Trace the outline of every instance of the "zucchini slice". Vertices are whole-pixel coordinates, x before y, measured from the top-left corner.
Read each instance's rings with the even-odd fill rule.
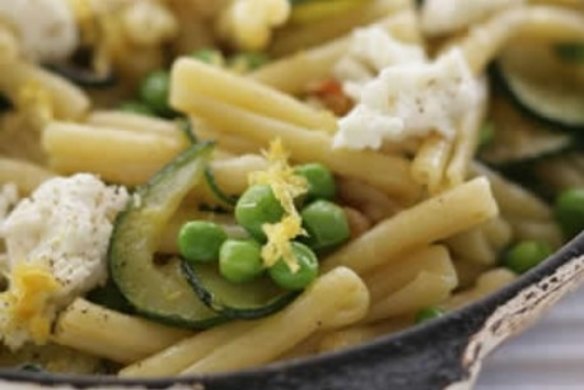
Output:
[[[163,230],[185,196],[202,178],[212,148],[211,144],[199,144],[188,149],[153,177],[147,185],[138,189],[125,210],[118,216],[110,242],[109,253],[109,264],[111,276],[119,290],[136,312],[157,321],[172,325],[189,328],[206,328],[224,321],[224,317],[208,308],[193,291],[181,272],[180,262],[176,258],[161,265],[154,261],[154,253]]]
[[[544,122],[564,129],[584,131],[584,65],[563,60],[556,52],[553,45],[544,43],[540,44],[527,44],[519,42],[506,48],[497,60],[495,68],[496,77],[513,99],[522,109]]]
[[[480,159],[493,166],[507,166],[513,164],[532,162],[538,161],[544,158],[562,154],[578,147],[578,143],[575,137],[569,133],[553,131],[550,127],[539,122],[519,111],[506,97],[496,94],[490,106],[489,118],[492,122],[495,130],[493,140],[482,148],[479,154]]]
[[[194,290],[202,301],[209,306],[212,310],[232,319],[253,319],[263,317],[280,310],[294,300],[299,293],[282,289],[277,286],[266,276],[254,281],[243,284],[236,284],[228,281],[220,275],[215,264],[193,264],[183,261],[182,266],[183,272]]]

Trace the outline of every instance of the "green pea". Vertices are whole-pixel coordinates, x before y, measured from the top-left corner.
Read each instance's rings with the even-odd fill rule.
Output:
[[[311,249],[300,243],[292,242],[292,251],[300,267],[295,273],[291,270],[286,262],[282,259],[269,269],[269,274],[276,284],[285,289],[290,290],[301,290],[305,288],[317,278],[319,266],[317,257]]]
[[[508,250],[504,257],[503,264],[511,270],[519,274],[523,273],[538,265],[542,261],[544,260],[553,253],[552,249],[546,242],[529,240],[520,242]]]
[[[437,307],[428,307],[423,309],[422,309],[416,314],[415,319],[416,324],[419,324],[436,318],[440,317],[446,313],[441,309]]]
[[[568,62],[579,63],[584,63],[584,44],[580,43],[574,43],[567,43],[559,44],[555,46],[555,51],[558,56],[563,60]]]
[[[307,196],[308,200],[319,199],[334,199],[336,192],[336,185],[335,180],[330,170],[325,166],[319,163],[311,163],[295,167],[295,173],[305,178],[308,183],[308,192]]]
[[[350,229],[346,215],[343,209],[337,205],[329,201],[323,200],[317,200],[306,207],[302,210],[301,215],[304,227],[308,234],[306,242],[312,249],[316,250],[331,249],[347,241],[350,236]]]
[[[244,73],[252,71],[257,69],[269,62],[269,58],[266,54],[262,53],[254,52],[249,52],[245,53],[241,53],[236,55],[230,59],[230,68],[239,73]]]
[[[162,70],[155,71],[146,76],[140,87],[139,94],[141,100],[153,111],[162,116],[170,116],[174,113],[169,104],[170,78],[169,72]]]
[[[258,242],[251,240],[241,240],[229,239],[223,243],[220,250],[219,257],[219,267],[221,275],[226,279],[234,283],[245,283],[253,280],[259,276],[264,272],[263,262],[261,256],[261,247]]]
[[[239,199],[235,208],[235,215],[237,222],[247,230],[250,235],[259,240],[265,240],[265,234],[262,228],[265,223],[275,223],[281,220],[284,213],[282,206],[275,196],[269,185],[254,185],[246,190],[246,191]]]
[[[584,230],[584,188],[576,188],[562,192],[556,200],[554,208],[555,217],[567,238],[571,238],[577,235]]]
[[[150,116],[154,116],[156,115],[154,111],[150,109],[150,107],[144,103],[137,101],[128,101],[123,103],[119,106],[119,110],[126,112],[144,115]]]
[[[196,59],[208,64],[217,66],[221,67],[225,65],[225,60],[222,54],[219,50],[211,48],[205,48],[194,51],[191,55],[192,58]]]
[[[183,225],[179,233],[178,242],[179,250],[182,256],[187,260],[193,262],[212,262],[217,260],[219,256],[219,252],[222,245],[227,239],[227,235],[223,229],[215,223],[208,221],[192,221]]]

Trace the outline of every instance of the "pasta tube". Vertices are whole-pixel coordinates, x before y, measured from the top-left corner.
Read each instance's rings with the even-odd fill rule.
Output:
[[[187,338],[155,354],[124,368],[119,372],[118,376],[131,378],[158,377],[176,375],[198,360],[202,359],[206,356],[227,343],[232,339],[244,335],[257,325],[259,321],[243,321],[223,325],[200,333],[190,338]]]
[[[541,200],[520,186],[505,179],[497,173],[478,163],[475,163],[472,168],[474,174],[485,176],[489,181],[495,198],[501,209],[501,213],[505,216],[534,220],[549,221],[552,217],[552,213],[549,207]]]
[[[369,289],[371,300],[374,303],[397,291],[405,286],[414,279],[420,272],[425,271],[436,274],[445,274],[449,273],[452,266],[450,256],[447,249],[441,245],[433,245],[418,249],[402,256],[398,261],[386,264],[368,273],[364,276],[364,280]]]
[[[30,64],[20,61],[0,61],[0,73],[2,76],[0,79],[0,90],[6,94],[13,101],[18,101],[21,88],[28,83],[36,83],[40,87],[47,91],[50,97],[55,116],[59,119],[80,119],[86,114],[90,107],[90,102],[88,96],[79,88],[61,77]]]
[[[82,299],[76,299],[58,318],[52,339],[53,342],[121,363],[132,363],[173,344],[191,334],[190,332],[163,326],[143,319],[130,316],[98,306]]]
[[[176,61],[172,69],[172,95],[171,102],[177,109],[188,112],[190,107],[189,98],[191,94],[199,95],[247,110],[270,118],[279,120],[310,129],[335,130],[337,126],[335,116],[325,111],[317,110],[279,91],[244,77],[199,61],[192,59],[183,58]]]
[[[86,121],[87,124],[107,128],[117,128],[125,130],[130,130],[138,132],[144,132],[158,134],[163,136],[176,137],[180,134],[177,124],[167,120],[143,115],[112,110],[113,111],[104,110],[91,112]]]
[[[389,15],[408,8],[411,4],[409,0],[373,0],[364,3],[356,9],[352,9],[309,25],[303,25],[296,27],[292,27],[282,30],[275,38],[272,46],[271,51],[276,57],[291,53],[317,45],[349,32],[356,27],[369,24]]]
[[[584,17],[571,10],[550,6],[532,6],[525,8],[513,9],[502,13],[498,16],[489,20],[483,24],[470,30],[469,34],[459,43],[474,74],[481,74],[507,41],[513,38],[529,37],[530,39],[543,38],[558,41],[578,41],[584,39]]]
[[[331,136],[323,132],[312,131],[283,122],[269,118],[196,94],[189,94],[188,98],[180,96],[175,88],[170,98],[178,107],[209,122],[217,129],[231,134],[244,135],[265,146],[274,138],[280,138],[292,155],[292,159],[298,162],[320,162],[326,165],[335,173],[359,179],[388,194],[407,200],[415,199],[419,192],[419,187],[412,180],[409,173],[409,163],[405,158],[386,155],[369,151],[358,151],[347,149],[333,149]]]
[[[342,265],[346,266],[361,274],[368,272],[385,263],[396,260],[396,256],[420,246],[424,246],[469,229],[497,215],[498,207],[492,195],[488,181],[484,178],[478,178],[457,187],[451,190],[429,199],[401,212],[395,216],[382,222],[323,261],[323,268],[327,270]]]
[[[296,95],[305,91],[306,87],[312,83],[320,81],[331,76],[333,68],[348,48],[350,38],[346,36],[307,50],[300,51],[272,62],[251,73],[247,77],[289,94]],[[404,41],[417,43],[421,41],[420,31],[417,26],[415,13],[410,9],[391,16],[376,24],[387,30],[395,37]]]
[[[188,145],[186,139],[179,137],[170,137],[152,133],[140,133],[130,130],[124,130],[60,122],[53,122],[45,128],[42,141],[45,149],[49,154],[51,166],[58,172],[67,174],[80,171],[95,173],[108,181],[132,186],[144,183],[163,166],[169,162]]]
[[[322,276],[287,308],[271,317],[264,319],[260,324],[244,334],[234,338],[182,372],[184,374],[207,373],[220,372],[246,368],[269,362],[311,335],[319,329],[332,329],[348,325],[361,319],[366,313],[369,303],[369,296],[366,287],[358,276],[347,268],[340,267]],[[261,344],[261,348],[256,347]]]
[[[453,253],[457,258],[461,258],[478,264],[493,265],[497,259],[497,254],[495,250],[491,245],[488,239],[480,227],[477,227],[449,238],[446,242]]]
[[[453,141],[436,135],[432,135],[425,140],[417,154],[412,164],[412,176],[418,184],[426,186],[431,194],[436,194],[444,186],[443,182],[445,174],[445,170],[453,148]]]
[[[510,270],[503,268],[497,268],[484,273],[478,278],[475,286],[468,290],[459,293],[453,296],[445,303],[441,307],[447,310],[453,310],[478,300],[496,291],[515,280],[517,276]]]
[[[338,193],[339,198],[344,202],[363,212],[371,221],[378,222],[391,216],[396,214],[402,208],[396,202],[391,200],[386,194],[358,180],[340,177],[337,181]]]
[[[326,334],[321,340],[319,345],[318,352],[322,353],[336,351],[367,342],[382,336],[397,332],[413,324],[411,317],[399,317],[372,325],[358,325]]]
[[[373,302],[367,316],[363,321],[365,323],[371,323],[384,319],[410,313],[414,313],[426,307],[435,305],[444,301],[449,297],[451,292],[458,286],[458,277],[452,261],[450,259],[443,263],[441,269],[435,270],[423,270],[410,282],[405,286],[399,290]]]

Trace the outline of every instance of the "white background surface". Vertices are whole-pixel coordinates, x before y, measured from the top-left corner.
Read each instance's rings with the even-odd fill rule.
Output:
[[[584,389],[584,287],[566,297],[560,302],[535,326],[502,346],[489,357],[485,363],[477,383],[476,390],[553,390]]]

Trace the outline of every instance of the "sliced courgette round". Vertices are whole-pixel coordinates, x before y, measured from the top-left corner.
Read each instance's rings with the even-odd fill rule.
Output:
[[[557,55],[553,45],[543,43],[527,44],[522,41],[507,47],[496,61],[495,71],[496,79],[500,81],[504,88],[513,98],[514,102],[524,110],[545,123],[568,130],[584,131],[584,65],[562,60],[561,56]]]
[[[230,282],[220,275],[215,264],[194,264],[183,261],[182,268],[187,279],[200,299],[214,311],[232,319],[253,319],[263,317],[278,311],[294,300],[298,293],[281,289],[277,286],[266,276],[245,284],[236,284]]]
[[[182,274],[179,259],[172,259],[161,265],[154,261],[154,253],[163,230],[185,196],[202,178],[212,148],[210,144],[200,144],[189,148],[153,177],[147,185],[138,189],[131,199],[125,211],[118,216],[110,242],[109,253],[109,262],[111,277],[130,305],[140,314],[163,323],[188,328],[206,328],[224,321],[224,317],[210,309],[200,300]]]
[[[563,154],[578,147],[577,139],[570,133],[554,131],[548,126],[526,115],[515,107],[508,98],[499,94],[493,97],[489,113],[489,120],[493,123],[494,133],[493,140],[480,149],[479,158],[492,166],[506,166],[520,163],[535,162],[547,157]]]

